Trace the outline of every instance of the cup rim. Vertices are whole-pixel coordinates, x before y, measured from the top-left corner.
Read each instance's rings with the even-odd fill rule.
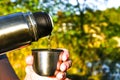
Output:
[[[62,52],[63,50],[62,49],[58,49],[52,48],[53,49],[43,48],[36,48],[31,50],[33,51],[31,52],[36,51],[51,51]]]

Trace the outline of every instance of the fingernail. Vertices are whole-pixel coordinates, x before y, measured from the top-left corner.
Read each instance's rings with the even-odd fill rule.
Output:
[[[62,58],[63,61],[66,61],[67,60],[67,56],[65,55],[63,55]]]
[[[57,78],[61,80],[63,78],[63,74],[62,73],[58,73],[57,76]]]
[[[61,71],[65,71],[67,67],[64,63],[62,65],[61,63],[60,69]]]
[[[62,60],[65,61],[69,58],[69,54],[67,50],[64,50],[64,52],[62,56]]]

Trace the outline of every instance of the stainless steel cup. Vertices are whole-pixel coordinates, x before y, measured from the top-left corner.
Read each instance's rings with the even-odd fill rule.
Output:
[[[55,71],[57,67],[57,63],[59,59],[59,54],[64,50],[58,49],[33,49],[32,51],[33,59],[34,57],[33,64],[33,70],[38,74],[42,76],[54,76]]]

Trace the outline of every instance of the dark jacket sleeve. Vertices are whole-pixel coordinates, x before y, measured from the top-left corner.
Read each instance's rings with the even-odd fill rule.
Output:
[[[0,80],[19,80],[19,79],[15,73],[15,72],[12,67],[10,63],[9,62],[8,58],[7,57],[5,53],[4,55],[0,55]]]

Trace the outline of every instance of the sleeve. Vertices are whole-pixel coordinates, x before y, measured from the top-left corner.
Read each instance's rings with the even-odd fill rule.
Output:
[[[5,53],[4,55],[0,55],[0,80],[19,80],[19,79],[15,73],[15,72],[12,67],[10,63],[9,62],[8,58],[7,57]]]

